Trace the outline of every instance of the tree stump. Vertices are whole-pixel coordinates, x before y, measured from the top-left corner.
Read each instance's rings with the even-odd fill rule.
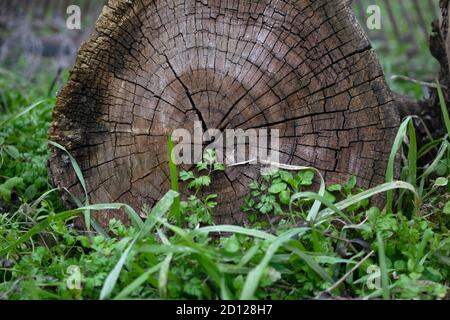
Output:
[[[367,38],[358,24],[347,0],[302,0],[296,1],[272,0],[188,0],[182,1],[160,0],[110,0],[98,20],[95,33],[81,48],[69,81],[59,95],[54,112],[54,121],[50,131],[50,139],[63,145],[77,160],[85,177],[91,203],[122,202],[139,209],[145,204],[152,206],[170,188],[166,137],[176,128],[185,128],[191,130],[195,121],[201,121],[205,128],[264,128],[280,130],[281,163],[313,166],[322,171],[328,183],[341,182],[355,174],[361,187],[369,187],[383,182],[387,160],[399,121],[394,101],[376,57]],[[216,223],[242,223],[244,218],[240,209],[249,182],[260,174],[256,166],[247,165],[231,168],[215,176],[211,192],[219,193]],[[83,198],[83,192],[65,152],[54,149],[50,161],[50,174],[55,185],[68,188],[76,196]],[[95,215],[103,226],[113,217],[128,220],[122,212],[102,212]]]

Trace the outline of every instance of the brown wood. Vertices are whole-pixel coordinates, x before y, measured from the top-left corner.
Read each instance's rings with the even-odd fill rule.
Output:
[[[111,0],[97,22],[96,33],[82,47],[68,83],[58,97],[50,138],[66,147],[80,164],[86,179],[91,203],[124,202],[138,209],[145,204],[151,206],[169,189],[166,138],[176,128],[192,128],[193,121],[202,119],[207,128],[279,128],[281,135],[282,163],[300,165],[311,165],[321,170],[329,183],[342,181],[355,174],[361,187],[369,187],[383,181],[388,156],[399,120],[393,98],[386,84],[377,58],[346,0],[257,1],[253,0],[204,0],[200,1],[144,0],[127,1]],[[220,194],[216,223],[241,223],[244,219],[240,207],[249,182],[260,174],[256,166],[241,166],[216,175],[210,191]],[[67,156],[59,150],[54,150],[49,164],[54,185],[65,187],[82,199],[83,193]],[[104,226],[111,217],[127,218],[120,212],[101,212],[96,217]]]
[[[441,15],[440,19],[435,21],[433,24],[433,34],[430,41],[430,45],[431,51],[433,55],[439,62],[441,66],[441,70],[440,79],[443,85],[447,86],[449,83],[450,68],[449,64],[450,50],[450,35],[449,31],[450,19],[449,13],[450,5],[450,0],[440,0]]]
[[[450,21],[450,14],[449,16],[450,8],[450,2],[447,0],[446,1],[442,1],[442,5],[441,9],[442,15],[441,34],[442,33],[445,44],[447,63],[447,71],[448,69],[447,77],[447,83],[449,78],[450,72],[450,65],[449,61],[450,55],[450,35],[449,31]]]

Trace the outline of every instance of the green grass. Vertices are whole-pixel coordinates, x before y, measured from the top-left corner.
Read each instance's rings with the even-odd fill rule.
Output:
[[[215,161],[215,152],[209,151],[193,171],[178,173],[174,164],[170,165],[172,188],[153,208],[143,208],[148,218],[143,219],[127,204],[104,204],[90,205],[88,197],[79,200],[79,209],[66,211],[60,207],[58,190],[53,190],[48,182],[46,163],[48,157],[47,134],[54,97],[37,104],[46,94],[45,86],[28,91],[13,82],[4,84],[8,111],[0,114],[0,154],[2,158],[0,172],[0,299],[122,299],[126,298],[205,299],[296,299],[335,297],[370,299],[376,298],[407,299],[441,299],[448,297],[449,259],[449,159],[448,136],[418,149],[412,118],[405,119],[400,129],[390,157],[385,183],[370,190],[359,189],[354,178],[341,185],[328,185],[316,169],[281,165],[281,170],[251,183],[250,192],[242,209],[248,215],[249,223],[244,226],[212,225],[217,195],[208,193],[209,186],[214,182],[212,173],[226,169]],[[133,226],[127,228],[117,220],[111,220],[108,230],[99,230],[90,216],[92,211],[121,208],[129,214]],[[88,225],[92,225],[98,233],[79,233],[70,226],[77,215],[84,215]],[[369,207],[369,198],[382,193],[388,193],[388,204],[386,208]],[[81,270],[80,289],[66,285],[74,266]],[[403,153],[401,181],[395,181],[394,158]],[[180,183],[191,189],[191,196],[181,201],[177,192]],[[424,167],[417,165],[418,157],[434,153],[435,159]],[[370,286],[374,279],[371,270],[378,270],[379,287]],[[316,176],[322,181],[318,193],[311,187]],[[82,184],[82,175],[73,158],[72,163]]]

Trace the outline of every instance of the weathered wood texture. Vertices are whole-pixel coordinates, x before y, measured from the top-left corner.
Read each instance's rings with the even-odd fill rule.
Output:
[[[355,174],[361,186],[366,187],[382,182],[390,149],[399,121],[392,95],[386,86],[380,66],[367,38],[357,23],[348,1],[302,0],[297,1],[213,0],[194,1],[150,0],[123,1],[111,0],[96,25],[97,32],[81,49],[68,83],[60,94],[56,105],[50,139],[62,144],[74,155],[83,170],[92,202],[125,202],[138,209],[144,204],[152,205],[169,189],[166,138],[174,128],[193,128],[193,122],[202,118],[207,128],[279,128],[281,133],[281,162],[289,164],[314,166],[323,172],[328,182],[342,181]],[[219,194],[218,214],[215,218],[217,223],[240,223],[243,219],[239,206],[247,192],[247,184],[260,173],[255,166],[241,166],[216,175],[211,191]],[[50,162],[50,171],[55,185],[68,188],[82,199],[83,193],[66,155],[54,149]],[[96,217],[104,226],[111,217],[125,217],[119,212],[101,212]]]
[[[450,77],[450,65],[449,61],[450,57],[450,35],[449,31],[450,21],[450,0],[440,0],[441,14],[441,18],[435,22],[434,27],[435,34],[433,36],[431,40],[431,49],[433,53],[440,63],[441,67],[441,73],[440,78],[443,85],[449,87],[450,83],[449,79]]]

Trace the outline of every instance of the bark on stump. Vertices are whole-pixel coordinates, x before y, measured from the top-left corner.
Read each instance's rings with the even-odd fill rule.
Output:
[[[450,18],[449,14],[450,6],[450,0],[440,0],[441,15],[440,19],[433,22],[433,32],[430,38],[430,50],[432,54],[439,62],[441,69],[439,75],[440,83],[444,88],[443,92],[447,103],[450,102],[450,66],[449,62],[450,54],[450,32],[449,34]],[[430,105],[437,109],[439,113],[437,114],[441,115],[438,96],[436,90],[431,93]],[[442,116],[438,117],[441,121],[441,128],[444,128]],[[450,108],[450,103],[446,105]],[[438,127],[437,125],[432,128]]]
[[[304,0],[294,1],[272,0],[211,0],[193,1],[144,0],[126,1],[110,0],[97,22],[95,34],[82,46],[68,83],[59,95],[49,138],[61,144],[75,157],[83,171],[92,203],[117,202],[127,203],[138,209],[145,204],[151,206],[170,188],[166,144],[167,135],[176,128],[192,129],[194,121],[202,121],[206,128],[258,128],[279,129],[281,137],[281,163],[313,166],[322,171],[328,182],[342,182],[351,175],[357,175],[359,186],[368,187],[383,181],[388,156],[399,120],[393,98],[385,82],[377,58],[351,10],[349,0]],[[244,219],[240,207],[249,182],[259,175],[258,168],[250,165],[228,169],[215,177],[211,192],[219,193],[216,223],[241,223]],[[54,148],[50,163],[51,178],[57,186],[66,187],[74,194],[83,199],[83,192],[66,154]],[[113,217],[128,220],[122,212],[102,212],[95,215],[103,226]]]

